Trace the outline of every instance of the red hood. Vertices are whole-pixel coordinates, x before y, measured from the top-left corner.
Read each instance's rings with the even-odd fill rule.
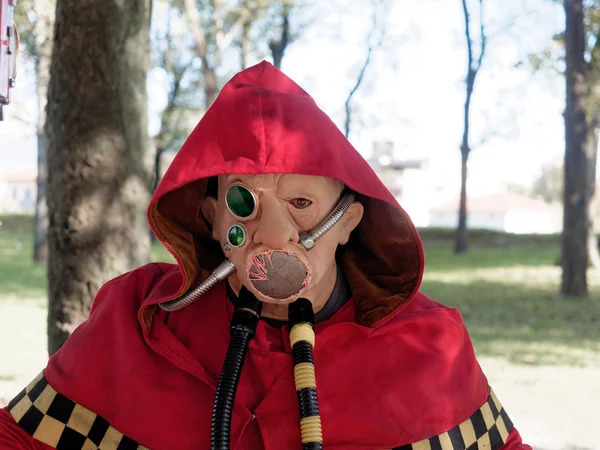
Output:
[[[176,259],[183,274],[184,281],[177,295],[180,295],[205,278],[224,258],[221,248],[212,238],[199,210],[210,176],[232,173],[246,174],[291,173],[336,178],[359,194],[359,199],[365,207],[364,217],[347,244],[339,249],[337,257],[349,280],[360,323],[370,326],[379,323],[408,302],[418,290],[422,277],[424,259],[421,241],[411,220],[370,167],[329,118],[303,89],[271,64],[263,62],[239,73],[228,82],[180,150],[153,196],[148,211],[148,220],[154,232]]]

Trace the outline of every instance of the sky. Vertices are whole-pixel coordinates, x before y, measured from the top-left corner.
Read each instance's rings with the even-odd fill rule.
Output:
[[[353,100],[354,109],[350,140],[365,157],[369,157],[375,141],[392,141],[398,159],[426,159],[436,182],[458,185],[460,162],[459,148],[463,129],[464,80],[467,61],[461,0],[394,0],[384,16],[385,34],[381,46],[376,48],[362,84]],[[539,52],[551,43],[552,35],[565,27],[562,8],[546,0],[487,0],[484,21],[489,38],[486,53],[473,98],[471,145],[473,149],[469,165],[469,190],[473,192],[496,191],[508,183],[531,184],[544,163],[560,161],[564,148],[562,111],[564,107],[564,82],[559,75],[550,71],[533,72],[527,54]],[[366,54],[366,37],[372,22],[372,4],[370,0],[316,2],[316,8],[306,9],[299,18],[307,24],[286,53],[282,69],[312,95],[323,110],[342,128],[344,117],[344,103]],[[22,71],[4,122],[0,122],[0,173],[35,166],[37,156],[34,130],[23,122],[34,122],[36,113],[32,67],[26,64]],[[150,109],[150,131],[156,130],[158,115],[166,100],[166,91],[159,78],[152,75],[149,84],[152,101]],[[472,19],[476,36],[478,20],[477,12]],[[331,14],[332,5],[339,5],[338,14]],[[475,12],[479,2],[470,0]],[[224,73],[230,73],[233,68],[225,66]]]
[[[463,130],[464,80],[467,64],[461,1],[422,0],[418,2],[396,1],[388,16],[388,45],[376,53],[374,64],[367,72],[367,86],[361,89],[354,103],[362,107],[361,115],[367,125],[353,131],[349,137],[362,154],[369,155],[374,140],[393,140],[399,158],[427,158],[444,179],[458,181],[460,162],[459,148]],[[472,107],[472,151],[469,169],[473,189],[492,189],[508,182],[527,184],[538,175],[543,162],[559,160],[564,150],[562,118],[564,83],[561,77],[550,73],[533,73],[526,55],[539,51],[551,42],[552,35],[563,27],[562,9],[544,0],[494,0],[486,11],[490,36],[483,66],[478,76]],[[344,61],[354,58],[359,63],[365,52],[364,34],[369,24],[366,13],[359,14],[352,10],[342,19],[330,18],[334,29],[336,20],[356,25],[342,27],[344,50],[335,40],[306,36],[305,45],[294,45],[282,68],[294,78],[305,80],[308,90],[340,126],[343,121],[342,105],[353,82],[357,67]],[[363,33],[354,32],[362,26]]]

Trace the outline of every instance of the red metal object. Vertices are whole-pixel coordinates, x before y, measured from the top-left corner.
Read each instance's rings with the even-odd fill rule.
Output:
[[[2,108],[10,102],[10,89],[15,85],[16,69],[16,60],[18,56],[18,37],[16,29],[13,22],[14,12],[14,8],[16,5],[16,0],[0,0],[0,120],[2,120]]]

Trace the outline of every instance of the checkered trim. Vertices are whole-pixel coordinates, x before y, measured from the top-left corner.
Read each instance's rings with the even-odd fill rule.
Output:
[[[50,385],[41,372],[32,382],[9,403],[9,410],[14,419],[25,431],[36,439],[58,450],[74,450],[78,449],[87,450],[148,450],[112,427],[106,420],[57,392]]]
[[[395,448],[391,450],[498,450],[505,444],[509,434],[513,428],[513,424],[492,390],[490,394],[485,404],[469,418],[457,426],[442,434],[410,444]]]

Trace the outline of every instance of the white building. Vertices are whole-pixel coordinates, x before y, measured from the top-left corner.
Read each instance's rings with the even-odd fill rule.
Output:
[[[37,168],[30,168],[12,172],[0,173],[0,212],[5,213],[34,213],[37,195]]]
[[[492,195],[470,198],[467,203],[467,223],[469,228],[486,229],[521,234],[540,234],[559,233],[562,229],[562,207],[558,205],[552,205],[543,201],[512,193],[498,193]],[[429,209],[429,227],[456,228],[458,223],[458,199],[450,203]]]

